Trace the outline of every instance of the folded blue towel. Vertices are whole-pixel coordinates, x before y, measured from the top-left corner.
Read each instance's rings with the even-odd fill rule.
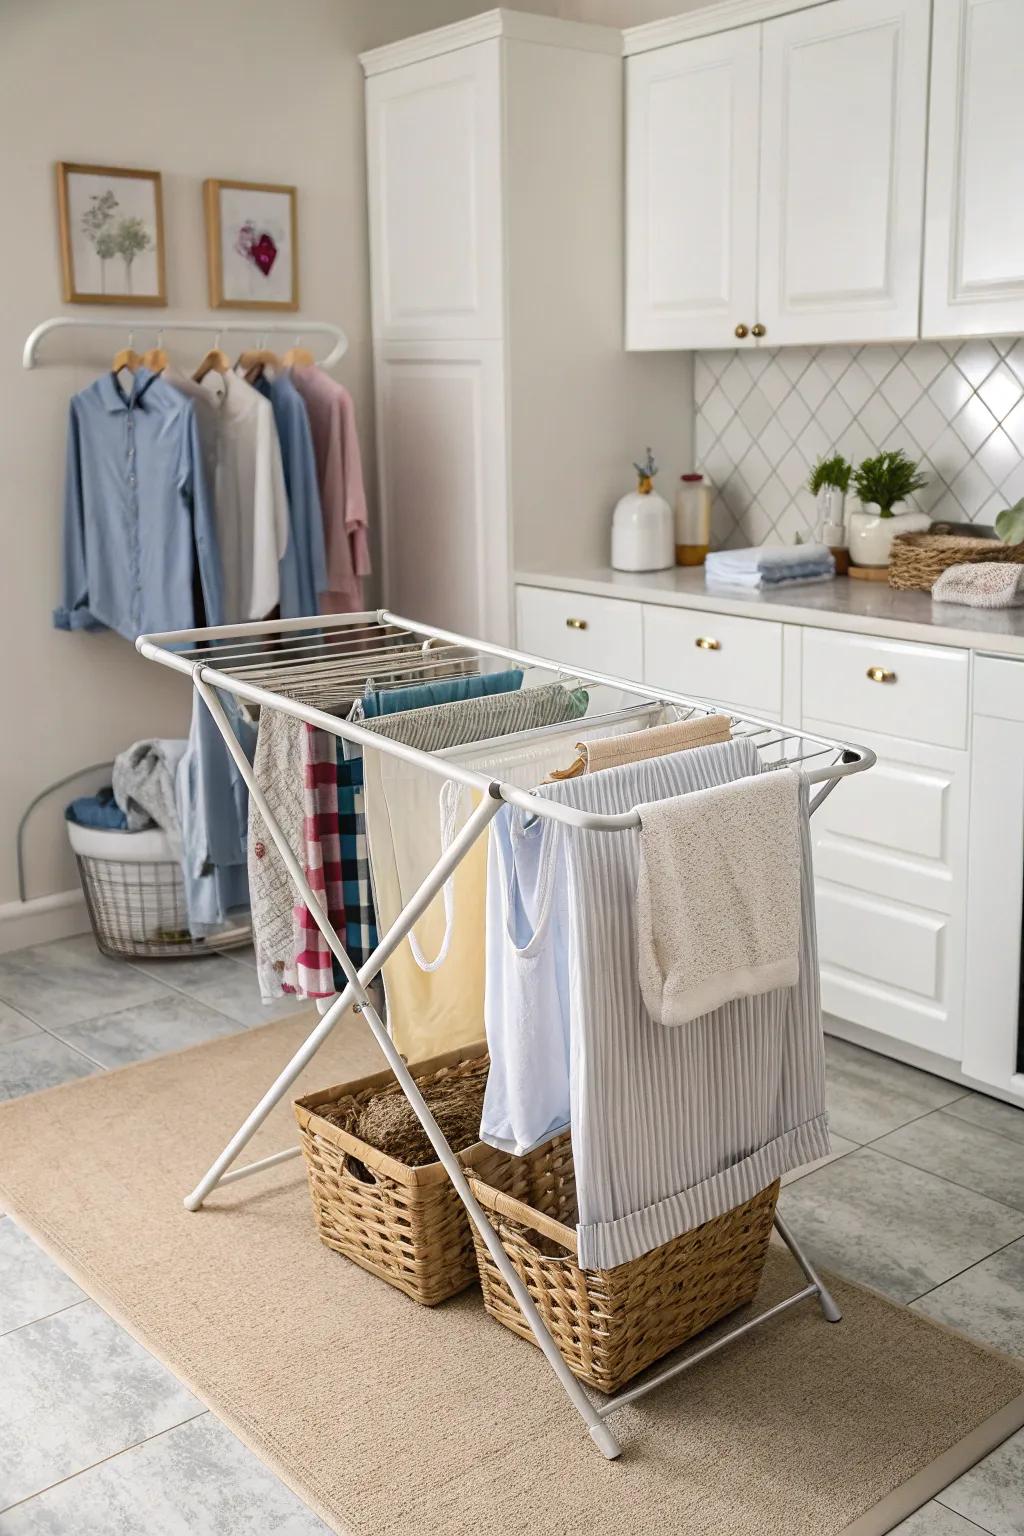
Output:
[[[706,559],[706,568],[710,571],[742,575],[788,573],[795,567],[813,565],[817,568],[824,568],[831,559],[830,550],[822,544],[813,543],[787,546],[775,545],[764,545],[735,550],[716,551],[709,553]]]

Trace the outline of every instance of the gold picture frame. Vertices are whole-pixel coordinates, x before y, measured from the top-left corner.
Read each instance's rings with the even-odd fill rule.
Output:
[[[210,307],[272,311],[296,311],[299,307],[297,189],[293,186],[207,178],[203,183]]]
[[[67,162],[56,163],[56,174],[64,302],[70,303],[163,306],[167,304],[162,188],[161,172]]]

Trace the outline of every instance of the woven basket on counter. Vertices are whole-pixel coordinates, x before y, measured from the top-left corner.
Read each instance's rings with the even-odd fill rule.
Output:
[[[779,1185],[777,1181],[742,1205],[636,1259],[607,1270],[583,1270],[577,1261],[576,1198],[569,1132],[520,1159],[497,1153],[483,1161],[469,1154],[469,1181],[572,1372],[581,1380],[606,1394],[614,1392],[650,1365],[755,1296],[768,1249]],[[534,1341],[531,1330],[481,1238],[472,1229],[485,1303],[491,1316],[525,1339]]]
[[[899,589],[929,590],[944,570],[958,563],[1005,562],[1024,562],[1024,544],[1005,544],[998,540],[929,532],[897,535],[892,542],[889,561],[888,580],[891,587]]]
[[[297,1100],[294,1106],[307,1168],[315,1218],[322,1242],[424,1305],[433,1306],[476,1282],[477,1274],[469,1218],[441,1163],[417,1144],[424,1135],[397,1082],[389,1069]],[[446,1053],[413,1067],[413,1076],[442,1125],[461,1114],[478,1129],[489,1062],[483,1043]],[[381,1150],[354,1132],[357,1125],[365,1126],[367,1111],[383,1126],[391,1106],[396,1112],[396,1128],[387,1143],[399,1156]],[[463,1160],[474,1150],[478,1155],[490,1152],[477,1143],[459,1154]]]

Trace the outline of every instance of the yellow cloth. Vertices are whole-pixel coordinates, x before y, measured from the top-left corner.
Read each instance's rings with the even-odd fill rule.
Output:
[[[695,747],[721,743],[731,739],[731,721],[728,715],[715,714],[698,716],[647,729],[575,744],[579,755],[569,768],[552,772],[552,779],[566,779]]]
[[[402,1055],[414,1062],[484,1038],[485,937],[484,930],[488,836],[481,836],[460,863],[450,884],[447,913],[443,893],[438,894],[412,930],[424,963],[438,962],[452,914],[445,955],[432,969],[424,970],[407,939],[400,944],[383,968],[390,1033]],[[384,752],[369,750],[364,755],[365,808],[380,934],[396,916],[480,801],[480,795]],[[587,731],[586,721],[566,722],[564,730],[506,742],[500,738],[469,745],[444,754],[483,774],[528,789],[541,783]],[[624,730],[637,717],[622,720]],[[608,740],[609,725],[599,726]]]

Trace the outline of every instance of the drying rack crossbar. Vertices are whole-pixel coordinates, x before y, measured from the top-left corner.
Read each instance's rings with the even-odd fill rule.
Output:
[[[801,1302],[816,1297],[827,1321],[839,1322],[841,1314],[830,1292],[777,1213],[774,1226],[803,1272],[806,1284],[796,1293],[598,1406],[570,1371],[491,1223],[477,1202],[461,1167],[366,990],[506,802],[532,813],[595,830],[622,831],[640,824],[636,810],[617,815],[587,814],[473,772],[442,753],[421,752],[317,707],[382,676],[412,681],[451,674],[451,666],[480,667],[483,657],[550,673],[570,683],[608,688],[634,701],[618,715],[671,704],[679,714],[717,713],[714,705],[604,674],[569,671],[559,663],[416,623],[381,609],[376,613],[315,617],[141,636],[136,645],[144,656],[187,675],[217,726],[297,889],[345,976],[345,986],[183,1203],[197,1212],[215,1188],[270,1170],[299,1154],[294,1145],[241,1167],[232,1166],[349,1008],[362,1015],[566,1395],[603,1456],[614,1460],[622,1450],[606,1419]],[[384,751],[481,791],[481,801],[357,972],[270,807],[227,718],[218,689],[264,708],[276,709],[370,750]],[[809,806],[812,812],[843,778],[871,767],[875,755],[868,749],[727,710],[737,734],[747,735],[771,761],[799,767],[819,787]]]

